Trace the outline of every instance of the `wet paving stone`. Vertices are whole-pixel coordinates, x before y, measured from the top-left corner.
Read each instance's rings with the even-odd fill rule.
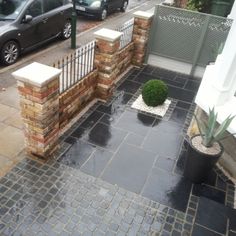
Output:
[[[170,121],[166,121],[158,119],[156,119],[153,125],[153,130],[157,130],[159,132],[164,132],[174,134],[181,134],[183,129],[183,126],[182,125],[175,122]]]
[[[198,225],[194,225],[193,232],[192,231],[192,236],[204,236],[202,235],[207,236],[219,236],[222,234],[219,234],[213,231],[211,231],[205,228]]]
[[[190,103],[192,102],[195,96],[195,92],[172,86],[168,86],[169,90],[169,96],[175,99]]]
[[[222,204],[226,203],[225,202],[225,192],[222,191],[209,186],[204,185],[196,184],[193,188],[192,194],[197,196],[200,197],[205,197],[212,200]]]
[[[151,75],[146,73],[140,73],[140,74],[136,76],[133,80],[137,81],[136,82],[144,84],[145,83],[150,80],[157,79],[159,79],[161,78],[157,78],[155,75]]]
[[[111,183],[116,184],[122,187],[137,193],[141,193],[140,192],[144,184],[150,170],[151,170],[154,160],[155,162],[156,155],[150,152],[145,151],[139,148],[126,144],[122,144],[117,153],[114,157],[109,165],[106,169],[102,177],[105,180]],[[131,169],[129,169],[132,168],[132,172]]]
[[[172,71],[166,70],[162,68],[155,68],[153,72],[152,73],[153,75],[158,76],[163,78],[167,78],[171,80],[174,80],[176,77],[177,75],[178,74]]]
[[[141,146],[141,145],[143,142],[144,138],[143,136],[132,133],[130,133],[126,138],[125,142],[132,145],[139,146],[137,147]]]
[[[183,109],[189,110],[188,109],[190,108],[191,104],[192,103],[187,103],[182,101],[178,101],[176,105],[176,107]]]
[[[91,128],[103,115],[104,114],[98,111],[94,111],[80,126],[81,127],[85,129]]]
[[[209,236],[213,235],[230,236],[235,235],[236,227],[235,223],[236,215],[235,210],[231,208],[235,190],[232,182],[216,167],[202,186],[194,186],[182,176],[186,157],[186,147],[183,141],[186,134],[186,123],[191,117],[193,106],[192,102],[195,96],[199,82],[187,76],[149,66],[139,69],[135,68],[131,70],[119,84],[113,98],[106,103],[99,102],[89,109],[87,113],[83,115],[61,139],[62,143],[61,148],[58,152],[58,158],[42,163],[27,158],[19,163],[6,175],[0,179],[0,236],[12,235],[35,236],[44,235],[142,235]],[[167,82],[172,103],[166,115],[162,118],[142,113],[130,108],[131,103],[140,93],[140,87],[149,78],[161,79]]]
[[[105,150],[100,149],[96,149],[96,150],[92,155],[90,159],[82,166],[81,170],[86,173],[96,177],[100,176],[102,172],[107,164],[111,159],[113,155],[113,153]]]
[[[191,183],[179,176],[175,176],[157,168],[153,168],[151,174],[146,183],[142,192],[143,196],[153,200],[154,201],[159,202],[170,207],[184,212],[186,211],[189,198],[191,189]]]
[[[196,217],[196,223],[201,225],[220,234],[225,234],[227,229],[227,221],[228,217],[227,208],[223,205],[216,202],[203,197],[200,197],[197,214]]]
[[[118,129],[119,128],[135,133],[139,135],[144,136],[148,133],[149,130],[148,127],[151,127],[154,122],[155,118],[144,114],[131,111],[125,111],[124,113],[119,120],[115,125]]]
[[[178,108],[175,108],[171,115],[170,120],[171,121],[176,122],[182,125],[185,123],[186,118],[188,111]]]
[[[148,134],[144,141],[143,146],[144,149],[155,153],[160,156],[174,158],[172,159],[176,159],[178,156],[179,151],[181,147],[183,137],[179,134],[174,135],[173,133],[164,132],[156,130],[151,130]]]
[[[65,139],[65,143],[66,142],[70,144],[74,144],[76,141],[75,137],[76,138],[79,139],[83,137],[87,134],[88,131],[85,129],[79,126],[78,129],[77,127],[75,131],[74,129],[74,131],[71,135],[71,136]]]
[[[121,143],[127,134],[127,132],[125,131],[123,131],[114,127],[106,125],[102,123],[97,123],[94,128],[90,131],[85,139],[87,141],[90,143],[92,143],[101,147],[106,148],[111,151],[115,151]]]
[[[196,80],[188,80],[186,83],[184,88],[190,90],[195,91],[195,93],[198,89],[200,84],[200,81]]]
[[[58,161],[69,166],[76,168],[80,168],[88,159],[95,149],[96,148],[92,145],[79,140],[70,148],[70,149],[66,154],[61,157]]]
[[[175,160],[174,160],[170,158],[163,157],[159,157],[155,164],[155,167],[159,168],[168,172],[172,172],[173,169],[175,164]]]
[[[236,232],[236,219],[235,221],[236,217],[236,209],[233,209],[229,207],[228,210],[229,226],[229,230],[231,230],[235,232]]]
[[[180,152],[180,154],[177,161],[175,166],[174,168],[174,172],[177,174],[183,175],[184,171],[185,163],[187,156],[187,151],[184,149],[183,148]]]
[[[116,89],[119,91],[124,91],[125,93],[134,94],[138,91],[137,90],[141,87],[141,84],[133,81],[127,80],[126,80]]]

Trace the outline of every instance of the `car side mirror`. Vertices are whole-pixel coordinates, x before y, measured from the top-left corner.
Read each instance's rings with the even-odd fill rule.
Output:
[[[22,21],[24,23],[30,23],[28,22],[32,21],[33,17],[30,15],[25,15]]]

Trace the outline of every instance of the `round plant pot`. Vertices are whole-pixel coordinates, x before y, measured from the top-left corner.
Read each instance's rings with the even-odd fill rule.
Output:
[[[211,155],[209,154],[203,153],[196,149],[192,144],[192,139],[197,136],[199,136],[200,135],[195,135],[189,140],[188,144],[186,160],[184,171],[184,176],[188,179],[195,183],[200,183],[204,182],[207,178],[209,174],[219,159],[222,154],[224,150],[222,144],[218,142],[221,148],[220,152],[215,155]]]

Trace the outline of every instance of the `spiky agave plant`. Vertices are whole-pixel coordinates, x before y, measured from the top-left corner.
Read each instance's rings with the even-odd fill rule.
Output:
[[[225,132],[234,118],[236,116],[231,116],[231,115],[226,118],[218,128],[217,127],[217,113],[215,113],[214,107],[211,109],[209,109],[209,115],[208,120],[207,122],[201,121],[197,118],[195,114],[194,114],[197,124],[202,140],[202,145],[204,145],[206,147],[212,147],[213,143],[221,140],[224,139],[230,135],[225,135]]]

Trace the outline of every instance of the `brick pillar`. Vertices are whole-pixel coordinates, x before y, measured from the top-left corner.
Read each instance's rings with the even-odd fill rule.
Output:
[[[151,13],[140,11],[138,11],[134,13],[135,18],[134,19],[133,41],[134,43],[134,54],[133,58],[132,63],[137,66],[142,66],[144,62],[145,58],[146,50],[149,36],[149,32],[150,30],[153,17],[153,14]]]
[[[123,33],[112,30],[106,29],[101,29],[94,33],[96,39],[95,60],[95,64],[98,70],[97,92],[97,96],[102,99],[106,100],[112,95],[114,86],[114,82],[116,79],[119,72],[118,65],[118,54],[120,43],[120,38]]]
[[[23,119],[27,153],[46,159],[55,151],[58,145],[59,129],[59,77],[61,70],[37,63],[33,63],[13,73],[13,75],[17,80],[18,90],[20,94],[20,100],[21,114]]]

